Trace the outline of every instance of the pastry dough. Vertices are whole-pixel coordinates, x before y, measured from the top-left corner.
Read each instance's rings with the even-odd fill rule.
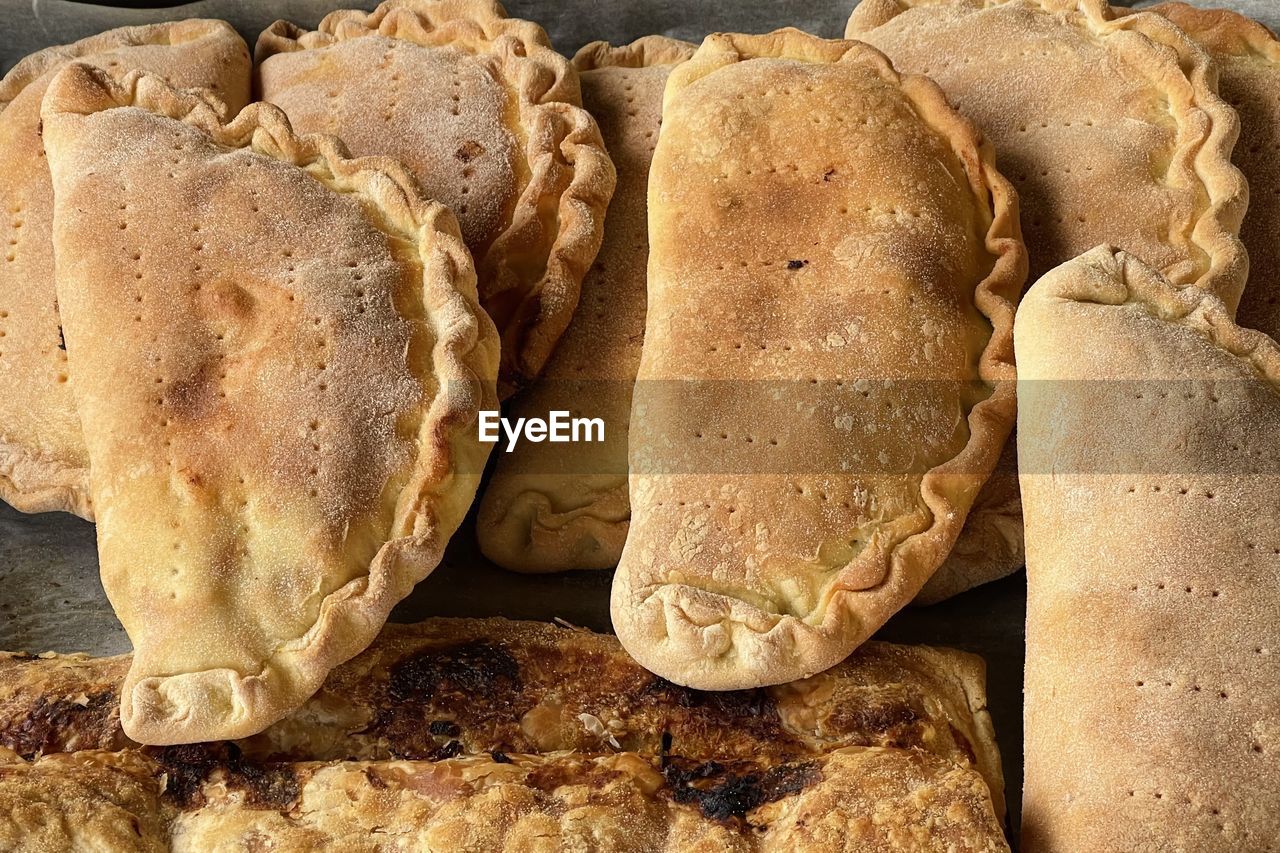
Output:
[[[1248,213],[1241,228],[1241,238],[1249,253],[1250,276],[1237,313],[1241,325],[1263,331],[1274,338],[1280,337],[1280,215],[1280,155],[1280,61],[1280,41],[1264,25],[1226,9],[1201,9],[1182,3],[1169,3],[1147,8],[1168,18],[1210,52],[1218,68],[1221,96],[1237,110],[1242,129],[1232,157],[1253,188]]]
[[[837,663],[917,593],[951,547],[975,492],[990,472],[1013,420],[1012,305],[1026,275],[1014,193],[994,168],[994,155],[928,80],[897,75],[883,55],[865,46],[785,30],[762,36],[714,35],[670,77],[649,186],[650,256],[646,338],[633,407],[630,453],[632,526],[613,586],[612,616],[620,640],[640,663],[676,683],[716,690],[780,683],[813,674]]]
[[[477,441],[476,410],[496,406],[497,335],[476,301],[473,267],[448,209],[423,199],[407,170],[389,159],[350,159],[334,137],[295,136],[281,111],[269,105],[253,105],[224,125],[217,100],[132,73],[117,85],[107,74],[77,63],[53,79],[43,105],[44,137],[55,190],[54,240],[58,291],[77,402],[88,446],[103,584],[136,650],[120,703],[125,732],[144,743],[172,743],[252,734],[285,714],[319,687],[327,671],[371,642],[392,606],[435,566],[470,502],[489,448]]]
[[[1280,836],[1280,485],[1280,347],[1264,335],[1236,326],[1222,301],[1195,290],[1180,290],[1128,253],[1102,247],[1048,274],[1029,292],[1018,315],[1016,335],[1020,382],[1019,454],[1025,511],[1029,586],[1026,657],[1024,847],[1030,853],[1116,850],[1263,851]]]
[[[503,340],[502,395],[537,376],[574,313],[582,280],[601,243],[605,211],[614,187],[614,171],[593,119],[582,109],[577,74],[552,48],[544,30],[532,22],[509,18],[493,0],[388,0],[371,13],[347,9],[330,13],[313,33],[279,20],[260,36],[256,50],[258,91],[263,99],[281,106],[299,131],[335,133],[357,154],[388,154],[408,165],[429,196],[440,200],[457,214],[465,240],[476,259],[482,303],[498,325]]]
[[[603,443],[520,443],[511,454],[501,454],[481,502],[476,531],[485,556],[508,569],[530,572],[612,568],[618,564],[628,529],[627,440],[632,390],[643,344],[648,250],[646,200],[649,167],[661,120],[662,93],[671,68],[692,55],[694,45],[652,35],[619,48],[600,41],[585,46],[573,59],[583,85],[584,104],[598,121],[618,174],[618,185],[609,207],[602,249],[583,282],[580,307],[539,380],[514,400],[510,417],[544,417],[555,409],[603,419],[606,428]]]
[[[1032,282],[1050,269],[1105,241],[1117,245],[1155,265],[1178,286],[1196,286],[1216,294],[1234,309],[1247,279],[1248,260],[1237,237],[1247,201],[1247,185],[1229,160],[1239,125],[1233,110],[1216,95],[1216,74],[1207,55],[1167,20],[1146,12],[1120,16],[1103,0],[862,0],[849,19],[846,35],[882,49],[901,70],[934,78],[957,108],[981,128],[998,150],[1000,168],[1018,187]],[[931,601],[1015,571],[1023,562],[1021,507],[1011,477],[994,477],[978,498],[956,548],[956,558],[943,565],[923,593]]]
[[[0,844],[19,853],[63,849],[210,851],[260,846],[281,850],[426,851],[568,850],[615,851],[839,851],[843,853],[1005,851],[1009,849],[978,774],[929,755],[894,749],[852,748],[814,759],[781,764],[660,762],[631,754],[479,757],[454,758],[434,763],[409,761],[249,766],[233,754],[210,759],[193,747],[175,747],[144,756],[134,752],[55,755],[30,763],[0,764]]]
[[[321,689],[302,706],[260,734],[237,743],[241,754],[256,761],[435,759],[458,754],[630,751],[645,756],[677,755],[687,759],[785,761],[849,746],[881,746],[922,751],[978,769],[990,787],[998,816],[1003,816],[1003,778],[986,699],[982,659],[953,650],[869,642],[836,667],[805,681],[743,693],[703,694],[661,680],[631,661],[613,637],[546,624],[495,620],[435,619],[409,626],[389,625],[369,649],[332,672]],[[82,655],[0,654],[0,745],[23,757],[85,749],[118,750],[134,745],[118,727],[118,686],[130,664],[128,656],[94,660]]]
[[[0,82],[0,237],[4,242],[0,256],[0,498],[24,512],[66,510],[91,519],[85,446],[71,390],[54,289],[51,233],[53,194],[40,136],[40,104],[50,79],[68,61],[79,60],[120,72],[134,67],[160,74],[179,86],[209,88],[236,110],[249,101],[250,64],[247,48],[239,36],[225,21],[195,20],[116,29],[65,46],[51,47],[23,59]]]

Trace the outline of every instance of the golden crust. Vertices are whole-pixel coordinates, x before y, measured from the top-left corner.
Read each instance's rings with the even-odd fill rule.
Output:
[[[58,288],[72,366],[87,380],[75,390],[92,462],[91,487],[99,499],[99,546],[104,585],[134,644],[136,656],[123,690],[121,715],[126,732],[143,743],[169,743],[248,735],[278,719],[316,690],[329,670],[370,643],[393,605],[435,566],[470,502],[488,449],[475,439],[476,411],[496,406],[497,334],[476,301],[471,261],[448,209],[423,199],[405,167],[381,158],[350,159],[334,137],[296,136],[276,107],[254,104],[224,125],[221,105],[207,96],[176,91],[154,77],[132,73],[119,82],[87,66],[73,64],[52,82],[43,107],[45,140],[57,195],[54,241],[59,260]],[[322,363],[297,358],[308,345]],[[174,547],[171,529],[185,534]]]
[[[667,679],[705,689],[732,689],[802,678],[837,663],[918,592],[950,548],[974,494],[991,470],[1013,420],[1012,309],[1026,271],[1014,191],[995,169],[993,150],[924,77],[899,77],[882,55],[867,46],[782,31],[766,36],[713,35],[670,79],[650,186],[649,316],[640,380],[655,393],[631,433],[632,530],[613,587],[613,624],[629,653]],[[795,430],[796,387],[812,383],[837,394],[832,410],[805,415],[806,430]],[[815,473],[758,468],[774,445]],[[845,397],[843,380],[851,376],[901,379],[883,400],[880,381]],[[904,431],[901,417],[882,421],[890,397],[895,406],[926,414]],[[736,140],[756,140],[754,151],[780,151],[759,163],[733,150]],[[748,88],[770,101],[767,122],[755,105],[734,107]],[[696,385],[698,399],[664,400],[662,394]],[[733,384],[732,400],[717,391],[723,378],[768,380]],[[875,264],[883,283],[869,289],[862,279]],[[956,381],[938,398],[929,397],[943,375]],[[825,143],[843,133],[854,137],[847,149]],[[849,194],[839,222],[817,220],[836,211]],[[740,402],[748,387],[762,388],[749,405]],[[863,460],[853,474],[843,474],[850,458]],[[802,130],[825,117],[830,128]],[[957,430],[955,405],[968,428]],[[767,364],[755,357],[772,347]]]
[[[1237,315],[1240,324],[1263,331],[1274,338],[1280,336],[1280,300],[1277,293],[1280,271],[1280,197],[1269,189],[1280,184],[1280,116],[1280,41],[1262,24],[1225,9],[1201,9],[1182,3],[1167,3],[1145,9],[1168,18],[1209,51],[1218,66],[1221,96],[1237,110],[1242,130],[1233,154],[1233,161],[1255,189],[1240,234],[1249,255],[1250,275]]]
[[[648,171],[661,120],[661,96],[671,67],[693,55],[694,45],[651,35],[621,48],[598,42],[587,45],[575,56],[574,65],[580,69],[585,107],[596,117],[618,174],[618,185],[609,207],[601,250],[583,282],[581,305],[539,380],[515,399],[509,417],[545,417],[552,410],[574,411],[604,420],[604,442],[585,444],[520,443],[511,453],[502,453],[485,489],[477,519],[477,536],[485,556],[509,569],[531,573],[616,567],[628,532],[627,441],[632,392],[643,341],[646,291]]]
[[[405,161],[430,195],[443,201],[460,216],[466,241],[476,257],[481,301],[499,327],[503,342],[502,397],[538,375],[577,308],[581,282],[599,247],[615,174],[593,119],[581,108],[577,76],[565,59],[553,50],[543,29],[532,22],[509,18],[492,0],[389,0],[370,13],[347,9],[330,13],[313,33],[279,20],[260,36],[256,50],[258,90],[263,98],[281,106],[301,130],[334,132],[358,154],[389,154]],[[370,119],[381,108],[383,123]]]
[[[1280,658],[1278,498],[1275,473],[1280,462],[1280,346],[1263,334],[1236,325],[1227,306],[1210,294],[1173,286],[1157,271],[1127,253],[1103,245],[1045,276],[1028,294],[1017,320],[1018,364],[1027,383],[1019,428],[1028,561],[1024,847],[1029,850],[1261,850],[1280,834]]]
[[[663,763],[630,754],[453,758],[436,763],[406,761],[252,766],[235,759],[203,764],[185,763],[181,747],[151,753],[81,753],[0,765],[0,840],[11,840],[15,851],[66,849],[222,849],[255,840],[279,849],[430,850],[587,849],[596,851],[715,850],[752,851],[982,851],[992,853],[1009,850],[979,777],[973,772],[918,752],[854,748],[807,761],[765,768],[746,762],[730,765],[688,765],[677,760]]]
[[[697,761],[727,760],[778,763],[814,756],[847,746],[880,746],[923,751],[978,770],[988,783],[998,816],[1003,816],[1003,779],[985,696],[985,671],[980,658],[947,649],[868,642],[837,667],[807,680],[771,688],[724,694],[701,693],[660,680],[631,660],[613,637],[541,623],[482,620],[435,619],[409,626],[389,625],[369,649],[334,670],[309,701],[255,737],[236,742],[240,754],[257,761],[436,759],[458,754],[630,751],[649,758],[670,754]],[[133,746],[118,725],[118,686],[129,664],[128,656],[96,660],[80,655],[0,655],[0,745],[25,758],[80,749],[118,749]]]
[[[1234,308],[1243,290],[1250,264],[1238,235],[1248,200],[1248,185],[1229,161],[1239,126],[1235,113],[1217,94],[1217,70],[1204,51],[1157,14],[1113,9],[1103,0],[864,0],[854,10],[845,33],[884,50],[900,69],[933,77],[960,111],[981,127],[1000,153],[1002,167],[1018,186],[1030,259],[1030,280],[1106,240],[1155,263],[1175,284],[1212,291]],[[1011,479],[997,476],[979,496],[952,558],[939,570],[924,595],[930,602],[1008,574],[1022,563],[1021,507]],[[994,559],[983,561],[981,554],[994,544]],[[1114,198],[1108,188],[1124,188]]]
[[[75,59],[113,69],[137,68],[167,75],[178,86],[208,88],[237,109],[248,102],[250,63],[245,43],[225,21],[193,20],[116,29],[64,46],[50,47],[22,59],[0,82],[0,206],[3,210],[0,231],[8,245],[0,260],[0,498],[24,512],[63,510],[91,519],[86,455],[60,335],[54,287],[51,232],[52,190],[39,134],[40,100],[56,69]]]

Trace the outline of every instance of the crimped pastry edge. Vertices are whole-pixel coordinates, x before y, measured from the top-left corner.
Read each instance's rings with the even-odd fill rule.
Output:
[[[118,107],[135,107],[200,128],[222,147],[243,148],[302,168],[332,188],[339,181],[381,212],[380,230],[395,230],[419,243],[425,287],[445,309],[433,320],[437,336],[431,361],[440,390],[419,423],[420,452],[400,498],[390,537],[377,552],[367,575],[349,582],[322,600],[315,624],[304,635],[282,644],[253,675],[222,668],[169,676],[127,677],[121,695],[121,722],[128,736],[142,743],[167,744],[248,736],[276,721],[317,689],[330,669],[358,653],[372,641],[394,605],[438,564],[444,547],[468,507],[479,475],[457,475],[455,468],[479,472],[489,448],[470,440],[470,428],[480,409],[497,407],[494,385],[497,359],[496,330],[477,302],[472,264],[453,215],[442,205],[424,199],[405,166],[385,157],[350,158],[335,136],[295,135],[282,111],[270,104],[253,103],[224,125],[219,101],[203,92],[174,90],[156,76],[131,72],[118,82],[104,71],[75,62],[55,76],[41,110],[46,122],[59,113],[89,114]],[[230,720],[209,712],[201,697],[223,692],[237,712]],[[163,685],[170,713],[158,714],[149,698]],[[278,686],[280,665],[288,665],[294,675]]]
[[[520,298],[510,320],[499,318],[503,349],[499,388],[502,400],[538,376],[577,308],[581,282],[601,245],[605,213],[617,179],[594,119],[582,108],[577,72],[552,46],[543,28],[531,21],[509,18],[495,0],[386,0],[373,11],[339,10],[326,15],[316,31],[306,31],[285,21],[276,21],[260,35],[254,54],[258,65],[275,54],[325,47],[346,40],[374,34],[403,39],[425,46],[451,46],[498,58],[518,98],[529,178],[515,202],[510,222],[477,261],[482,303],[490,306],[514,290]],[[518,260],[545,240],[539,214],[541,198],[558,196],[555,239],[550,242],[538,281],[516,281]],[[557,160],[567,164],[573,175],[563,192],[555,192]]]
[[[590,42],[577,51],[570,62],[579,73],[608,68],[642,68],[665,65],[676,65],[692,57],[698,46],[689,42],[661,35],[649,35],[637,39],[627,44],[615,46],[604,40]]]
[[[1238,235],[1248,204],[1248,183],[1230,159],[1240,128],[1236,113],[1217,93],[1217,69],[1207,52],[1168,19],[1147,9],[1115,9],[1105,0],[1025,0],[1024,5],[1037,6],[1065,23],[1084,21],[1096,38],[1122,30],[1138,32],[1155,45],[1169,48],[1171,53],[1153,49],[1151,59],[1165,71],[1160,76],[1180,138],[1194,124],[1192,138],[1174,151],[1169,170],[1178,170],[1185,181],[1197,180],[1210,201],[1196,221],[1181,225],[1190,243],[1206,254],[1209,267],[1191,281],[1169,269],[1163,272],[1178,286],[1193,286],[1216,294],[1234,313],[1248,279],[1248,256]],[[978,9],[995,8],[1011,0],[865,0],[852,11],[845,33],[851,39],[885,24],[901,13],[921,6],[962,5]],[[1166,85],[1180,78],[1186,86],[1180,92]]]
[[[131,46],[184,44],[212,36],[242,40],[226,21],[214,19],[190,19],[182,21],[116,28],[66,45],[51,46],[24,57],[0,81],[0,114],[28,86],[59,65],[85,56]],[[66,511],[92,522],[93,516],[88,470],[48,458],[32,448],[0,440],[0,499],[24,513]]]
[[[1280,40],[1268,27],[1253,19],[1229,9],[1196,7],[1184,2],[1166,2],[1136,10],[1115,10],[1124,14],[1132,14],[1136,11],[1155,13],[1167,18],[1210,52],[1236,56],[1252,53],[1265,58],[1274,63],[1280,63]]]
[[[624,473],[610,489],[584,482],[582,492],[588,498],[583,505],[557,511],[551,495],[534,487],[521,487],[512,480],[525,480],[517,474],[504,475],[501,460],[482,494],[476,532],[484,555],[508,570],[524,573],[550,573],[574,570],[596,570],[613,568],[617,559],[590,558],[590,554],[619,554],[629,527],[629,509],[621,519],[609,517],[617,513],[602,513],[598,507],[611,501],[626,503],[628,484]],[[605,41],[590,42],[578,51],[571,62],[581,75],[612,68],[640,68],[675,65],[687,60],[697,50],[694,44],[659,35],[650,35],[617,47]],[[581,543],[595,543],[598,547],[584,555]],[[550,534],[537,541],[531,537],[534,529]]]
[[[615,576],[610,610],[615,631],[629,653],[646,668],[676,683],[704,690],[728,690],[776,684],[810,676],[837,664],[910,600],[942,561],[959,532],[966,508],[993,467],[1014,422],[1016,374],[1013,358],[1014,309],[1027,274],[1027,254],[1021,238],[1016,191],[996,168],[994,150],[974,125],[949,106],[940,88],[925,76],[897,74],[888,58],[871,46],[851,40],[825,40],[790,27],[765,35],[715,34],[708,36],[692,59],[675,69],[664,93],[664,113],[683,88],[729,64],[755,57],[783,57],[813,62],[858,62],[869,65],[884,79],[901,87],[925,122],[947,141],[968,175],[979,204],[992,211],[984,246],[993,259],[989,274],[974,287],[974,304],[992,325],[992,333],[979,361],[978,376],[993,387],[992,394],[969,412],[970,437],[960,454],[922,474],[920,496],[933,518],[928,528],[901,541],[888,555],[881,583],[864,590],[842,588],[837,580],[821,605],[821,622],[767,612],[743,600],[683,584],[657,583],[634,589],[621,569]],[[670,621],[692,624],[684,604],[694,600],[723,602],[728,612],[723,620],[744,630],[730,634],[729,652],[711,660],[699,643],[673,637],[667,626]],[[698,624],[695,633],[700,637],[710,626]]]

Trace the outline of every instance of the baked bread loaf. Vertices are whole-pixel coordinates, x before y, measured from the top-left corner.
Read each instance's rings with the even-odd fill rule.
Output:
[[[693,54],[693,44],[651,35],[619,48],[600,41],[585,46],[573,59],[582,83],[584,105],[597,120],[618,175],[618,184],[609,207],[601,250],[584,280],[579,308],[539,379],[512,402],[510,417],[545,417],[554,409],[604,420],[603,442],[562,444],[522,442],[510,453],[500,454],[481,501],[476,530],[484,555],[505,568],[526,572],[613,568],[619,561],[627,533],[630,509],[627,487],[627,444],[632,392],[644,336],[648,247],[646,202],[649,166],[661,121],[662,95],[670,69]]]
[[[980,658],[952,650],[869,642],[833,669],[801,682],[734,693],[702,693],[661,680],[632,661],[613,637],[547,624],[496,619],[434,619],[412,625],[389,625],[367,650],[331,672],[322,688],[302,705],[258,735],[236,742],[237,753],[250,761],[435,760],[461,755],[573,752],[587,754],[624,750],[649,758],[676,756],[689,761],[794,762],[848,746],[882,747],[924,752],[977,769],[989,785],[997,816],[1004,816],[1002,768],[986,703],[984,666]],[[129,667],[129,656],[99,659],[78,655],[0,654],[0,747],[28,759],[51,753],[137,747],[119,728],[119,685]]]
[[[1104,241],[1125,249],[1158,268],[1175,285],[1197,287],[1217,295],[1233,310],[1243,289],[1249,264],[1237,235],[1247,202],[1247,185],[1229,160],[1239,125],[1233,110],[1216,94],[1216,73],[1207,54],[1164,18],[1147,12],[1120,15],[1103,0],[864,0],[854,9],[845,34],[883,50],[900,70],[932,77],[959,111],[979,126],[997,149],[1001,170],[1017,185],[1032,280]],[[1021,508],[1012,477],[994,477],[975,503],[952,559],[936,573],[922,597],[930,602],[1013,572],[1023,564]]]
[[[173,743],[250,735],[283,716],[315,692],[330,669],[372,641],[393,605],[434,568],[473,495],[489,448],[477,439],[476,411],[496,406],[497,335],[476,301],[474,270],[451,213],[424,199],[406,169],[386,158],[350,159],[336,138],[294,135],[283,113],[271,105],[252,105],[224,124],[224,105],[205,93],[175,91],[156,77],[131,73],[117,83],[104,71],[73,63],[51,81],[43,106],[44,139],[55,191],[54,239],[59,302],[91,468],[103,585],[136,650],[120,698],[124,731],[143,743]]]
[[[0,498],[25,513],[64,510],[91,519],[86,449],[71,390],[74,380],[68,368],[55,293],[52,238],[53,193],[40,134],[40,104],[49,83],[58,70],[73,59],[121,72],[133,68],[160,74],[177,86],[209,89],[236,111],[246,104],[250,95],[250,61],[244,41],[223,21],[194,20],[115,29],[68,45],[47,48],[23,59],[0,81],[0,235],[4,241],[0,263]]]
[[[593,119],[582,109],[577,75],[536,23],[509,18],[494,0],[387,0],[374,11],[342,10],[328,14],[315,32],[279,20],[260,35],[256,50],[256,87],[262,99],[282,107],[298,131],[336,133],[356,155],[385,154],[405,162],[429,197],[440,200],[457,215],[466,243],[475,257],[482,303],[498,326],[503,342],[502,397],[538,375],[575,311],[581,282],[601,243],[605,211],[614,187],[614,171]]]
[[[1280,185],[1280,40],[1260,23],[1226,9],[1202,9],[1180,2],[1148,7],[1146,11],[1158,13],[1171,20],[1211,54],[1218,69],[1221,96],[1237,111],[1240,123],[1240,137],[1233,151],[1233,161],[1252,187],[1248,213],[1241,227],[1241,237],[1249,256],[1249,281],[1238,309],[1239,324],[1263,331],[1273,338],[1280,337],[1280,215],[1280,195],[1273,189]]]
[[[763,36],[713,35],[670,76],[649,186],[650,249],[646,338],[633,407],[630,452],[632,526],[613,586],[612,620],[621,642],[640,663],[676,683],[717,691],[780,683],[811,675],[839,662],[918,592],[951,547],[975,492],[991,471],[1015,415],[1010,323],[1026,269],[1014,195],[978,134],[925,78],[899,76],[882,54],[864,45],[784,30]]]
[[[537,849],[611,851],[839,851],[843,853],[1005,851],[1009,849],[978,774],[923,752],[853,747],[802,762],[777,765],[661,762],[632,754],[462,757],[435,762],[409,761],[282,764],[248,768],[233,755],[209,763],[189,763],[182,754],[192,747],[172,747],[151,752],[59,754],[28,763],[0,764],[0,844],[16,852],[78,849],[203,851],[261,845],[271,849],[369,851],[418,850],[481,851]]]
[[[1046,275],[1028,294],[1018,314],[1016,337],[1020,380],[1019,448],[1028,560],[1023,837],[1026,851],[1264,851],[1280,837],[1280,639],[1280,486],[1280,347],[1268,337],[1235,325],[1224,302],[1197,289],[1180,289],[1129,253],[1102,247]]]

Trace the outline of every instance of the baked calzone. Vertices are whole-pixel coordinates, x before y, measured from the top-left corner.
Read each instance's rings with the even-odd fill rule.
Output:
[[[861,0],[848,22],[846,34],[883,50],[901,71],[929,76],[939,84],[952,104],[983,130],[999,152],[1001,170],[1017,185],[1032,279],[1105,241],[1124,249],[1157,268],[1177,286],[1195,286],[1219,296],[1234,310],[1246,282],[1248,260],[1237,235],[1247,202],[1247,184],[1229,160],[1239,127],[1235,113],[1217,94],[1217,75],[1208,55],[1168,20],[1148,12],[1121,15],[1103,0]],[[923,592],[926,600],[935,600],[1012,572],[1023,564],[1021,507],[1014,477],[994,477],[977,500],[954,553]],[[1015,466],[1010,448],[1006,469]]]
[[[502,396],[538,375],[573,314],[581,282],[601,243],[605,211],[614,187],[615,174],[592,117],[582,109],[577,73],[552,47],[544,30],[530,21],[509,18],[494,0],[387,0],[374,11],[340,10],[326,16],[316,31],[306,31],[280,20],[261,34],[256,49],[256,78],[259,97],[281,107],[299,131],[335,133],[358,155],[385,154],[403,160],[426,191],[454,211],[476,262],[482,303],[497,324],[503,341]]]
[[[477,301],[472,263],[448,209],[424,199],[408,171],[387,158],[351,159],[334,137],[295,135],[280,109],[259,103],[224,124],[224,106],[206,93],[176,91],[156,77],[131,73],[118,83],[105,72],[74,63],[53,79],[43,105],[44,139],[55,189],[54,238],[58,293],[75,393],[88,447],[103,585],[136,650],[121,696],[123,730],[143,743],[173,743],[253,734],[305,701],[332,668],[370,643],[393,605],[432,569],[471,501],[488,449],[477,438],[476,410],[496,407],[497,335]]]
[[[1013,305],[1026,273],[1014,192],[995,169],[993,152],[928,79],[899,76],[880,52],[859,43],[818,39],[793,29],[760,36],[714,35],[670,75],[649,185],[649,296],[646,334],[630,424],[631,529],[613,585],[612,618],[621,642],[640,663],[678,684],[720,690],[779,683],[811,675],[840,661],[918,592],[951,547],[975,492],[990,472],[1015,416],[1011,338]]]
[[[195,20],[114,29],[69,45],[47,48],[23,59],[0,81],[0,277],[0,498],[24,512],[66,510],[90,519],[92,515],[87,476],[88,459],[71,389],[74,379],[68,367],[55,293],[52,239],[53,192],[40,135],[40,104],[50,81],[59,69],[74,59],[119,72],[137,68],[159,74],[177,86],[209,89],[236,111],[249,101],[250,60],[241,37],[225,21]]]
[[[603,419],[603,442],[558,444],[522,442],[510,454],[502,454],[484,492],[477,521],[477,535],[484,555],[508,569],[531,572],[611,568],[618,564],[628,529],[627,448],[631,398],[644,335],[648,246],[646,204],[649,165],[659,132],[663,91],[671,68],[693,54],[694,45],[654,35],[618,48],[599,41],[585,46],[573,59],[582,81],[584,105],[598,121],[618,175],[618,184],[610,203],[601,250],[583,282],[580,306],[540,378],[513,401],[511,416],[547,417],[554,410]]]
[[[1240,137],[1233,151],[1233,162],[1243,172],[1252,189],[1248,213],[1241,227],[1241,238],[1249,254],[1249,281],[1237,311],[1240,324],[1263,331],[1274,338],[1280,337],[1280,190],[1280,87],[1280,40],[1262,24],[1227,9],[1202,9],[1182,3],[1167,3],[1147,8],[1168,18],[1210,52],[1217,66],[1221,96],[1239,113]]]
[[[1224,302],[1195,289],[1179,289],[1134,256],[1103,246],[1047,274],[1028,294],[1017,320],[1017,353],[1021,374],[1019,445],[1026,524],[1028,584],[1023,832],[1027,851],[1140,850],[1263,851],[1280,836],[1280,466],[1280,346],[1263,334],[1236,326]]]

